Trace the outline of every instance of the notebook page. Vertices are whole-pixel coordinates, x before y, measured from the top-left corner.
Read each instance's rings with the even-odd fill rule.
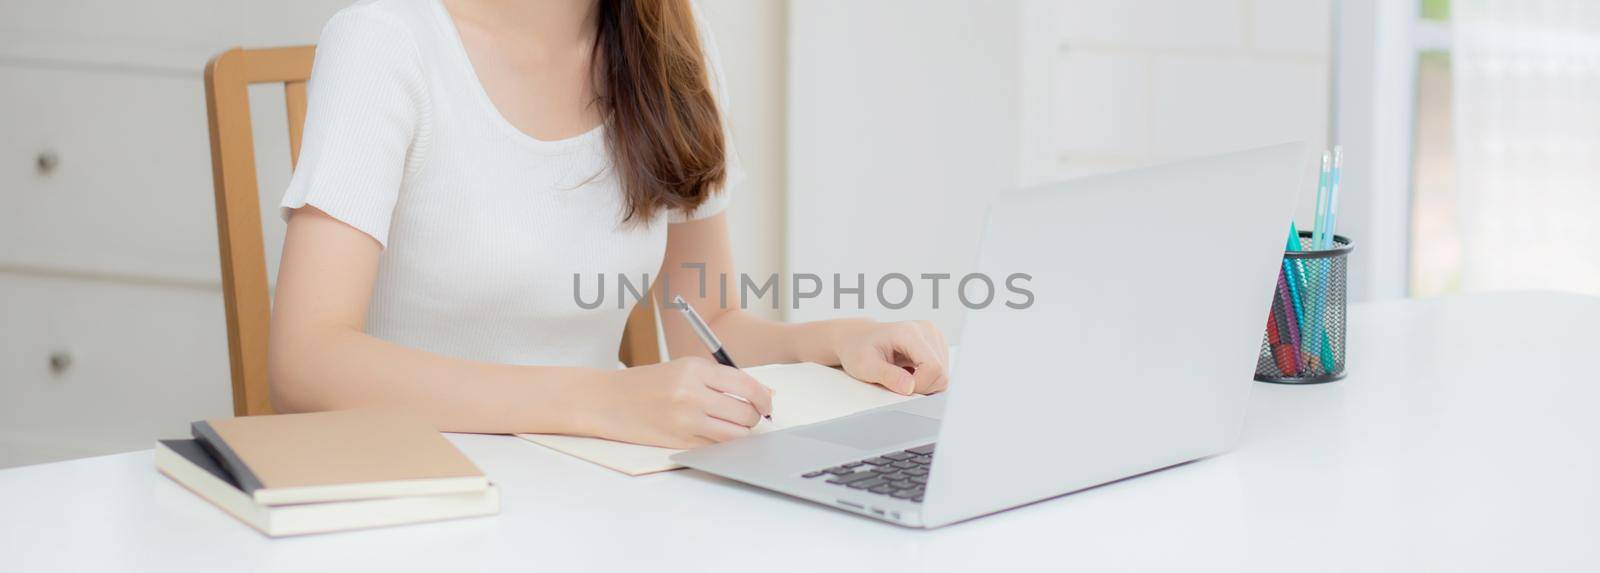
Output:
[[[762,366],[746,369],[751,376],[775,390],[772,421],[761,421],[754,430],[759,433],[819,422],[913,398],[896,394],[877,385],[861,382],[836,369],[811,363]],[[517,434],[522,438],[555,450],[634,476],[681,468],[670,460],[670,456],[682,450],[633,444],[588,437],[542,434]]]

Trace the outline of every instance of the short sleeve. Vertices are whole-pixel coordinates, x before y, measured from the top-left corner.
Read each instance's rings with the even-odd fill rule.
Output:
[[[726,177],[724,186],[715,192],[692,212],[671,211],[669,215],[669,223],[678,223],[708,218],[724,211],[731,201],[730,193],[746,177],[733,139],[729,98],[720,53],[709,24],[697,2],[690,2],[698,30],[702,49],[705,55],[709,78],[723,126],[726,155]]]
[[[308,83],[308,106],[298,164],[280,205],[286,220],[294,209],[310,205],[369,235],[385,246],[403,178],[420,166],[420,141],[425,126],[426,92],[415,42],[403,22],[369,4],[358,4],[337,13],[324,28],[317,47],[312,75]]]

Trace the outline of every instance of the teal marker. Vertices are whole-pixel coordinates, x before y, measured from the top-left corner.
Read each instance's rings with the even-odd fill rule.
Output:
[[[1335,145],[1333,153],[1333,165],[1331,170],[1330,189],[1327,211],[1325,215],[1326,224],[1323,233],[1323,240],[1322,249],[1333,249],[1335,239],[1340,183],[1340,176],[1342,169],[1342,146]]]
[[[1296,351],[1301,354],[1301,363],[1304,368],[1309,368],[1310,362],[1311,330],[1307,330],[1309,325],[1314,328],[1314,319],[1307,314],[1308,306],[1302,296],[1301,285],[1308,285],[1303,266],[1299,261],[1292,261],[1286,256],[1283,261],[1283,268],[1298,323],[1298,329],[1301,334],[1300,344]],[[1299,235],[1294,222],[1292,220],[1285,248],[1286,252],[1298,252],[1300,243]]]

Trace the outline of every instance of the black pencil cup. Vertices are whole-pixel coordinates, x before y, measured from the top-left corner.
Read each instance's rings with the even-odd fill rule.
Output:
[[[1352,249],[1351,240],[1335,234],[1332,248],[1319,250],[1285,251],[1267,325],[1267,331],[1261,344],[1254,377],[1257,381],[1285,384],[1319,384],[1343,379],[1346,373],[1347,305],[1347,278],[1348,256]],[[1299,235],[1301,249],[1311,249],[1312,233],[1302,231]]]

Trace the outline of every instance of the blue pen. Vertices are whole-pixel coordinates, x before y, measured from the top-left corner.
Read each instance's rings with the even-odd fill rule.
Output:
[[[1342,146],[1336,145],[1333,151],[1333,162],[1330,174],[1330,188],[1321,249],[1330,249],[1334,247],[1335,241],[1340,180],[1342,169]],[[1338,367],[1331,351],[1331,346],[1326,342],[1327,334],[1325,328],[1319,328],[1320,333],[1324,340],[1322,348],[1324,366],[1328,372],[1337,371]],[[1322,315],[1322,309],[1327,302],[1318,301],[1318,314]]]
[[[1332,159],[1331,154],[1325,151],[1322,155],[1321,165],[1317,190],[1312,233],[1311,249],[1315,250],[1320,248],[1322,236],[1326,229],[1326,224],[1324,220],[1327,210],[1327,195],[1330,178],[1331,164]]]
[[[1296,248],[1292,250],[1316,250],[1320,248],[1323,235],[1326,231],[1326,220],[1328,192],[1331,176],[1332,154],[1324,150],[1321,159],[1315,202],[1313,225],[1310,241],[1304,249]],[[1321,328],[1323,307],[1320,297],[1314,295],[1322,289],[1313,289],[1313,285],[1320,284],[1324,278],[1319,266],[1314,265],[1308,276],[1303,275],[1302,283],[1307,299],[1303,302],[1308,308],[1307,319],[1311,334],[1322,335],[1314,338],[1313,348],[1319,338],[1326,347],[1326,337]],[[1294,240],[1294,246],[1299,247],[1299,240],[1297,236]]]
[[[1337,214],[1340,183],[1340,176],[1342,169],[1342,146],[1335,145],[1333,153],[1333,164],[1331,172],[1331,179],[1325,229],[1323,233],[1323,243],[1321,248],[1328,249],[1333,247]]]

